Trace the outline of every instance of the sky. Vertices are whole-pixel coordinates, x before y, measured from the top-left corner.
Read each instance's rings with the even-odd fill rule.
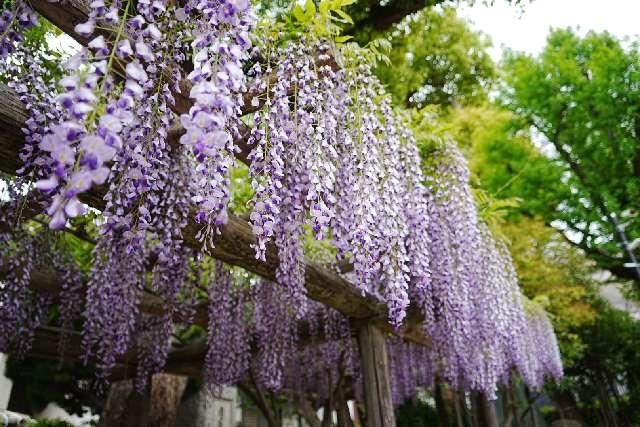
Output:
[[[472,28],[479,30],[490,36],[494,46],[490,52],[495,61],[500,59],[503,47],[534,54],[539,53],[543,48],[550,28],[564,28],[570,26],[579,29],[579,33],[583,34],[590,30],[607,31],[621,39],[628,37],[635,38],[640,32],[640,0],[534,0],[530,3],[524,0],[524,6],[512,6],[505,0],[496,0],[492,6],[484,6],[480,0],[476,0],[475,6],[462,5],[457,9],[461,16],[472,22]]]

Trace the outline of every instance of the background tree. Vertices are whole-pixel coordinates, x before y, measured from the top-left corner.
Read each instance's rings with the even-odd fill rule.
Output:
[[[639,279],[639,271],[624,267],[623,263],[635,260],[635,255],[624,241],[638,237],[640,230],[636,207],[640,191],[640,87],[637,83],[640,76],[638,49],[635,44],[628,49],[623,48],[619,41],[607,33],[590,33],[582,39],[571,30],[555,30],[549,36],[546,48],[538,57],[515,53],[508,53],[504,64],[506,87],[503,93],[504,102],[510,109],[523,117],[554,147],[558,162],[564,169],[563,180],[571,190],[569,197],[564,198],[555,215],[575,243],[598,262],[599,266],[610,270],[621,277]]]
[[[437,104],[445,107],[455,104],[466,104],[486,99],[487,90],[495,77],[495,67],[486,50],[490,44],[483,35],[470,29],[464,20],[458,17],[454,8],[446,7],[441,9],[427,8],[409,17],[396,26],[385,36],[393,43],[389,55],[392,66],[380,66],[377,71],[378,75],[387,86],[397,104],[410,106],[417,105]]]

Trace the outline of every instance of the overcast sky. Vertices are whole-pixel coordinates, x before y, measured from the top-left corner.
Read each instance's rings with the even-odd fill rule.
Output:
[[[459,14],[473,23],[472,27],[481,31],[490,36],[494,45],[490,55],[496,60],[500,59],[502,46],[530,53],[538,53],[543,47],[550,28],[578,27],[581,34],[590,30],[601,31],[606,30],[620,38],[637,36],[640,32],[640,0],[534,0],[521,6],[511,6],[504,0],[495,0],[494,6],[483,6],[481,1],[477,0],[475,6],[471,7],[463,5],[459,6]]]

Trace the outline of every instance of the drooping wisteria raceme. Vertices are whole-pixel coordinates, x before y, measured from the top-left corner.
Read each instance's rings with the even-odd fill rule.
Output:
[[[15,207],[12,202],[19,200],[14,198],[10,202],[0,204],[0,266],[4,272],[0,290],[0,321],[3,325],[0,329],[0,352],[13,354],[19,359],[25,357],[30,349],[34,338],[36,328],[40,326],[51,307],[53,295],[45,290],[36,291],[30,288],[30,284],[34,270],[55,262],[56,252],[52,250],[53,236],[47,232],[35,234],[19,228],[14,228],[15,220]],[[65,277],[65,281],[75,280],[74,274],[77,270],[76,265],[68,265],[70,274]],[[14,194],[20,191],[20,187],[16,188],[10,182],[9,192]],[[66,316],[74,314],[61,308],[62,321]],[[69,287],[69,283],[65,283],[64,287]]]
[[[0,15],[0,61],[5,61],[8,56],[16,50],[16,46],[24,43],[25,32],[37,25],[37,15],[28,2],[23,0],[18,0],[2,11]]]
[[[552,325],[544,309],[535,303],[528,302],[525,307],[527,326],[527,333],[524,338],[526,342],[525,347],[525,356],[529,364],[528,372],[522,372],[523,377],[530,387],[536,389],[540,389],[543,385],[546,378],[550,377],[557,381],[563,377],[563,370],[561,358],[557,341]]]
[[[216,262],[215,273],[209,286],[209,323],[207,343],[208,349],[205,361],[204,379],[213,392],[216,388],[226,385],[232,385],[243,379],[249,366],[250,356],[250,344],[249,325],[247,319],[245,301],[245,291],[233,281],[232,275],[221,262]]]
[[[307,310],[300,324],[307,333],[304,347],[300,348],[288,358],[285,373],[284,388],[294,395],[292,400],[311,399],[316,406],[322,406],[336,394],[338,388],[346,389],[351,386],[356,386],[360,380],[359,361],[357,354],[357,346],[352,336],[348,319],[340,313],[313,301],[309,301]]]
[[[74,324],[78,321],[82,319],[82,312],[84,304],[85,291],[84,286],[84,277],[72,256],[68,253],[56,251],[53,255],[53,265],[59,271],[63,271],[63,279],[61,289],[59,295],[59,306],[60,326],[63,332],[59,344],[60,359],[64,358],[69,332],[74,330]]]
[[[309,224],[314,236],[320,240],[331,229],[339,258],[353,263],[355,283],[361,290],[382,298],[389,305],[389,318],[396,327],[402,323],[409,303],[408,286],[410,280],[406,241],[409,235],[407,194],[412,198],[422,190],[419,175],[409,189],[404,185],[407,172],[400,157],[401,146],[413,142],[393,112],[381,85],[373,75],[371,68],[360,55],[351,61],[359,65],[336,71],[335,53],[325,41],[307,45],[304,40],[291,43],[284,49],[267,49],[249,74],[254,78],[251,93],[263,93],[251,102],[264,107],[254,115],[255,125],[249,138],[252,184],[255,191],[251,216],[257,257],[264,260],[267,242],[274,241],[281,261],[275,278],[289,290],[290,297],[299,309],[299,316],[304,315],[304,275],[301,242],[305,224]],[[418,211],[412,219],[416,237],[424,228],[424,211]],[[408,159],[417,152],[404,151],[404,160],[416,162],[419,158]],[[428,273],[424,268],[416,273],[423,283]],[[379,98],[383,99],[380,105],[375,101]]]
[[[298,308],[298,316],[304,315],[304,257],[301,241],[308,215],[314,237],[324,239],[334,214],[336,172],[343,127],[341,119],[345,112],[346,103],[343,72],[333,70],[326,41],[310,45],[294,42],[284,49],[265,52],[266,64],[256,63],[251,72],[254,79],[250,93],[263,93],[262,99],[255,97],[251,102],[256,105],[263,104],[263,108],[254,115],[255,125],[249,137],[252,185],[255,191],[251,221],[256,240],[255,247],[257,259],[265,260],[266,243],[275,240],[280,262],[276,275],[278,282],[286,287],[292,304]]]
[[[472,293],[473,286],[480,286],[479,277],[473,277],[470,273],[474,261],[473,254],[478,251],[477,242],[472,236],[476,227],[475,209],[468,185],[468,171],[461,155],[454,147],[444,146],[443,152],[435,154],[432,168],[426,176],[429,187],[428,212],[429,218],[428,227],[430,239],[430,267],[431,277],[428,292],[422,302],[422,307],[425,317],[425,330],[432,341],[434,350],[437,354],[436,363],[440,375],[457,388],[463,388],[463,380],[467,375],[469,366],[465,364],[473,354],[470,350],[472,335],[473,310]]]
[[[435,370],[433,364],[432,353],[429,348],[404,341],[395,337],[387,340],[392,397],[394,406],[399,406],[407,400],[415,396],[419,389],[430,389],[433,387],[435,378]]]
[[[227,205],[229,201],[229,173],[234,161],[234,156],[239,149],[233,139],[239,135],[238,120],[243,104],[242,94],[245,90],[245,77],[242,66],[251,45],[249,34],[255,19],[249,0],[214,0],[210,1],[194,1],[189,8],[195,18],[193,22],[195,39],[192,43],[194,54],[194,70],[187,76],[192,84],[190,95],[194,102],[188,113],[181,116],[181,122],[186,131],[179,141],[190,148],[199,163],[196,168],[198,192],[193,199],[199,209],[195,219],[204,225],[202,239],[210,246],[208,239],[213,238],[227,221]]]
[[[286,294],[287,290],[277,283],[262,281],[258,286],[254,300],[254,314],[257,354],[257,359],[255,363],[256,379],[257,384],[271,391],[277,391],[282,387],[285,374],[284,370],[288,360],[294,353],[297,340],[296,318],[294,310],[287,302]]]

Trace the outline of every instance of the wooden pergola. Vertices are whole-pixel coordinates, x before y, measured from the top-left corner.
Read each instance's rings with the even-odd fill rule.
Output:
[[[386,305],[370,296],[364,295],[332,268],[306,259],[305,268],[305,286],[308,297],[340,312],[350,319],[353,332],[359,342],[368,425],[372,427],[395,426],[392,402],[385,334],[390,333],[423,345],[429,344],[422,327],[422,316],[416,308],[411,306],[403,327],[396,330],[388,323]],[[240,267],[268,280],[275,280],[275,272],[279,262],[275,246],[271,244],[267,249],[266,262],[257,261],[251,245],[254,241],[250,225],[246,219],[232,215],[216,240],[211,256],[228,264]],[[19,151],[24,142],[23,129],[28,115],[17,94],[8,86],[0,84],[0,171],[14,175],[20,166]],[[75,25],[86,21],[90,9],[88,1],[68,0],[63,3],[51,3],[46,0],[31,0],[31,5],[41,15],[80,43],[86,45],[89,40],[78,35],[73,30]],[[164,372],[195,377],[200,376],[206,348],[205,342],[199,342],[171,351]],[[68,357],[78,357],[79,332],[63,331],[52,328],[40,328],[36,333],[32,354],[39,357],[57,358],[56,339],[65,332],[72,338]],[[50,267],[41,267],[32,274],[30,285],[32,289],[45,290],[57,293],[62,285],[62,273]],[[144,291],[139,310],[151,314],[162,314],[166,308],[163,300],[149,291]],[[174,93],[176,101],[174,109],[177,114],[187,113],[192,103],[185,95],[189,93],[189,82],[180,82],[182,93]],[[83,195],[82,202],[99,210],[104,208],[104,188],[95,188]],[[196,236],[200,226],[191,219],[183,232],[184,244],[196,249],[201,245]],[[236,141],[241,150],[237,157],[239,161],[246,163],[249,150],[246,143],[247,128],[243,128],[240,139]],[[195,324],[206,327],[208,319],[206,302],[196,309]],[[169,132],[169,143],[175,145],[183,130],[176,126]],[[251,102],[245,102],[244,114],[255,112],[259,107],[251,107]],[[119,366],[125,366],[129,358],[123,357]],[[0,278],[7,271],[0,264]],[[420,9],[426,2],[415,2]],[[24,216],[29,216],[30,209],[26,208]],[[250,99],[256,94],[247,94],[246,99]],[[393,18],[398,21],[404,13]],[[414,4],[408,11],[416,11]],[[38,212],[32,208],[31,216]],[[343,266],[346,271],[350,266]]]

